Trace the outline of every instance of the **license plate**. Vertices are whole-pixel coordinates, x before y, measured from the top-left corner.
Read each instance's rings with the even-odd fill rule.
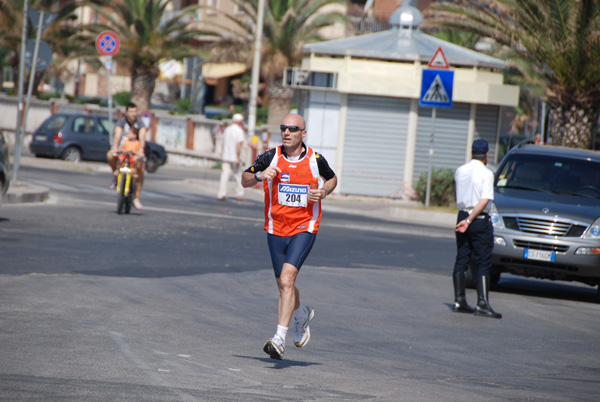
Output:
[[[523,257],[526,259],[544,261],[554,262],[555,260],[555,252],[553,251],[549,251],[530,249],[526,249],[525,248]]]
[[[47,141],[47,136],[45,135],[36,135],[34,138],[35,142],[36,141],[44,142]]]

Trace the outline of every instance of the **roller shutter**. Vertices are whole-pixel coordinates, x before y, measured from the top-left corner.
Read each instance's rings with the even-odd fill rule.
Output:
[[[432,165],[434,169],[445,167],[455,169],[465,163],[465,155],[467,144],[470,104],[454,103],[452,108],[436,108],[435,133],[434,137]],[[429,159],[430,140],[432,123],[431,108],[419,108],[419,112],[415,156],[413,168],[413,188],[422,172],[427,172]]]
[[[496,151],[496,147],[497,129],[499,117],[499,107],[491,105],[477,105],[476,114],[474,139],[483,138],[489,143],[489,152],[488,156],[489,160],[489,164],[496,164],[499,162],[495,161]]]
[[[408,115],[410,107],[410,99],[354,95],[348,96],[345,130],[342,176],[340,191],[345,194],[402,197],[406,140],[408,128]]]

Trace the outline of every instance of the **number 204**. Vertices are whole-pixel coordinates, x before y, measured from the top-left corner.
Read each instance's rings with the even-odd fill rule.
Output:
[[[301,195],[297,194],[286,194],[286,202],[291,203],[297,203],[301,202]]]

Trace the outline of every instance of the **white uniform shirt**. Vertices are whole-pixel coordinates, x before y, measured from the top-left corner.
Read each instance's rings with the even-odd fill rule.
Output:
[[[482,161],[474,159],[469,162],[459,167],[455,172],[456,192],[456,199],[458,208],[461,209],[473,208],[482,198],[493,200],[494,196],[493,186],[494,178],[493,172],[486,167]],[[483,212],[489,212],[491,206],[489,202]]]
[[[238,155],[236,146],[238,142],[244,142],[244,130],[238,125],[233,123],[224,130],[223,136],[223,146],[222,161],[235,163],[238,159]]]

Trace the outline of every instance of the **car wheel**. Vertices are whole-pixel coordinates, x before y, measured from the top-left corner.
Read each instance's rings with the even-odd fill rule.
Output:
[[[598,284],[597,287],[596,299],[596,303],[600,303],[600,284]]]
[[[157,154],[153,153],[151,153],[146,162],[146,171],[150,173],[153,173],[158,169],[159,165],[159,158]]]
[[[65,149],[61,155],[61,158],[66,161],[76,162],[80,162],[81,160],[81,153],[80,149],[74,146],[72,146]]]

